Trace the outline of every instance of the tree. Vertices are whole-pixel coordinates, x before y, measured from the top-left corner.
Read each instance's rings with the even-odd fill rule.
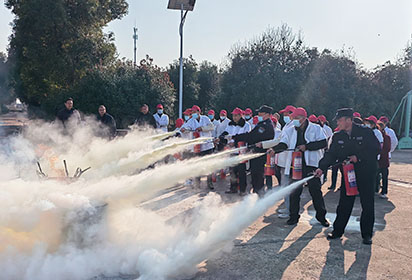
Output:
[[[112,20],[119,19],[127,13],[128,5],[125,0],[30,0],[26,1],[12,0],[6,0],[5,5],[16,15],[13,24],[13,33],[10,40],[9,57],[13,62],[12,77],[11,81],[18,96],[25,102],[31,105],[38,105],[50,103],[50,99],[58,99],[60,94],[74,86],[92,69],[111,64],[115,61],[115,46],[113,42],[113,34],[104,34],[102,28]],[[52,108],[44,108],[50,112]]]
[[[8,85],[8,81],[9,65],[6,55],[4,53],[0,52],[0,106],[4,104],[7,104],[11,102],[13,97]],[[1,113],[1,109],[0,107],[0,111]]]

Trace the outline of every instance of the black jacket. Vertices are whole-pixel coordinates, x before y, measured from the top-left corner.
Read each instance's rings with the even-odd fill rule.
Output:
[[[105,130],[107,131],[102,132],[102,136],[109,136],[110,139],[116,135],[116,123],[114,119],[110,114],[106,113],[102,116],[99,115],[101,114],[98,114],[97,119],[104,127],[104,131]]]
[[[146,114],[142,114],[144,113],[139,112],[137,117],[135,121],[135,124],[139,126],[149,126],[154,128],[158,127],[157,126],[156,122],[152,114],[149,112]]]
[[[377,164],[377,157],[381,149],[380,144],[373,132],[370,128],[364,127],[353,123],[352,128],[351,135],[348,135],[345,131],[341,131],[334,133],[330,147],[319,163],[319,169],[325,170],[330,166],[339,162],[342,162],[350,156],[354,155],[358,158],[358,163],[355,163],[355,170],[364,169],[366,168],[372,170],[376,168]]]
[[[67,110],[67,108],[64,108],[57,112],[57,117],[64,125],[66,121],[73,116],[75,118],[77,118],[77,122],[80,122],[80,114],[76,109],[72,108],[71,110]]]
[[[255,144],[262,141],[270,140],[274,138],[274,129],[272,121],[269,119],[266,120],[258,123],[253,130],[248,133],[239,134],[234,136],[233,138],[236,142],[243,141],[251,145]],[[266,150],[261,148],[255,147],[254,150],[259,153],[265,152]]]

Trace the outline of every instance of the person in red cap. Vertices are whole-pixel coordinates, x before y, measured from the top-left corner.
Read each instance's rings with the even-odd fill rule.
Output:
[[[255,125],[253,123],[253,112],[250,108],[246,108],[244,112],[244,116],[246,121],[250,124],[251,128],[252,129],[253,129]]]
[[[232,116],[233,120],[229,122],[224,132],[220,135],[219,135],[217,140],[220,146],[228,145],[232,147],[237,147],[243,144],[236,141],[232,137],[236,135],[245,133],[249,133],[251,130],[250,124],[243,118],[243,111],[239,108],[235,108],[232,112]],[[246,163],[242,163],[230,169],[231,178],[230,181],[230,189],[226,193],[234,194],[238,193],[238,188],[240,192],[239,194],[243,197],[246,193],[247,182],[246,169]]]
[[[184,123],[184,120],[182,118],[178,118],[175,123],[176,129],[178,129],[182,127]]]
[[[379,119],[385,126],[385,130],[386,134],[390,137],[391,141],[391,149],[389,154],[389,158],[391,158],[391,153],[394,152],[398,144],[398,139],[393,129],[391,129],[390,124],[389,118],[385,116],[381,116]]]
[[[225,110],[221,110],[219,115],[220,117],[216,125],[215,126],[215,133],[216,137],[218,137],[226,130],[227,126],[231,121],[227,116],[227,111]]]
[[[325,133],[328,140],[330,139],[330,138],[333,134],[333,132],[329,125],[329,124],[325,116],[323,115],[319,115],[321,116],[318,116],[319,123],[323,129]]]
[[[376,117],[372,115],[367,118],[364,119],[365,126],[372,129],[376,137],[381,145],[382,147],[384,141],[382,133],[377,129],[377,123],[378,121]]]
[[[378,170],[377,179],[376,177],[377,183],[376,188],[377,190],[381,189],[381,193],[379,194],[380,198],[387,199],[388,187],[388,179],[390,162],[389,155],[391,148],[391,140],[390,136],[386,134],[385,129],[385,125],[383,122],[379,121],[377,123],[378,130],[379,129],[383,136],[384,140],[378,163],[379,167]],[[380,186],[380,182],[382,178],[382,187]]]
[[[156,120],[155,120],[153,116],[150,112],[149,110],[149,106],[147,104],[143,104],[141,107],[137,117],[135,121],[135,125],[142,127],[146,127],[157,128]]]
[[[162,104],[158,104],[156,107],[157,111],[153,116],[156,122],[156,128],[162,131],[163,132],[168,132],[169,119],[168,115],[164,114],[164,109]]]
[[[294,110],[291,116],[293,127],[289,127],[282,132],[280,143],[272,148],[275,153],[287,151],[287,157],[286,161],[285,174],[291,177],[293,165],[292,164],[293,150],[302,152],[302,178],[311,176],[318,167],[320,159],[323,158],[324,150],[327,146],[326,136],[323,130],[319,125],[309,122],[306,110],[300,106]],[[316,218],[323,226],[328,227],[329,223],[326,219],[326,210],[322,192],[320,178],[314,178],[308,181],[308,187],[316,212]],[[300,217],[299,213],[300,207],[300,197],[304,186],[300,186],[290,194],[290,208],[289,206],[290,217],[286,224],[293,225],[298,223]]]
[[[353,115],[353,117],[362,118],[360,113],[358,112],[354,112]]]
[[[191,117],[180,129],[181,133],[190,133],[195,132],[199,133],[200,137],[212,137],[212,132],[213,134],[214,127],[210,120],[207,116],[201,115],[201,110],[199,106],[195,105],[191,108],[192,113]],[[208,141],[203,144],[201,144],[199,156],[204,156],[213,153],[214,148],[214,144],[212,141]],[[212,175],[207,175],[207,184],[210,189],[214,189],[212,181]],[[198,185],[200,185],[200,176],[197,180]]]
[[[213,124],[215,128],[213,132],[213,137],[215,138],[219,135],[216,135],[216,127],[218,126],[219,122],[219,121],[215,119],[215,111],[213,110],[209,110],[208,112],[208,116],[211,121]]]
[[[318,124],[319,121],[317,117],[315,117],[317,116],[313,114],[309,116],[308,119],[309,121],[313,123]]]

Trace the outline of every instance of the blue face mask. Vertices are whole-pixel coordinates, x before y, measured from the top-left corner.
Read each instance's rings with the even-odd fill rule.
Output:
[[[258,122],[262,122],[263,121],[263,117],[262,116],[258,116]]]
[[[247,120],[251,119],[251,116],[250,115],[246,115],[245,118]]]
[[[157,109],[157,113],[161,115],[162,113],[163,115],[163,110],[159,109],[158,111]]]
[[[221,121],[222,120],[225,120],[226,118],[226,116],[220,116]]]
[[[214,119],[214,115],[208,115],[209,119],[212,120]]]
[[[283,118],[286,124],[290,123],[291,120],[289,116],[284,116]]]
[[[293,121],[293,125],[296,127],[300,127],[301,125],[300,121],[296,119],[294,120]]]
[[[186,121],[190,119],[190,116],[186,115],[185,114],[184,118]]]
[[[192,114],[192,117],[195,119],[197,119],[199,115],[197,113],[193,113],[195,114]]]

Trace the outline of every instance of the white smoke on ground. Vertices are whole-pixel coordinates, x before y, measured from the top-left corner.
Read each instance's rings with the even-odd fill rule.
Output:
[[[154,196],[158,192],[178,184],[189,178],[209,174],[213,171],[253,158],[258,155],[229,156],[229,151],[204,157],[159,164],[139,173],[133,172],[158,162],[166,155],[175,153],[191,144],[182,139],[160,141],[168,135],[158,136],[151,132],[133,131],[124,137],[109,141],[96,137],[95,123],[88,119],[81,127],[71,131],[70,135],[65,134],[59,125],[33,121],[23,134],[3,141],[0,151],[0,232],[0,279],[90,279],[97,276],[135,275],[144,279],[165,279],[196,274],[196,264],[214,256],[228,246],[237,235],[295,186],[291,186],[259,200],[252,194],[243,201],[232,205],[225,205],[217,194],[212,193],[199,201],[195,211],[182,223],[168,224],[168,220],[182,213],[173,211],[166,216],[138,206],[139,202]],[[35,173],[37,161],[41,162],[46,174],[58,177],[64,175],[62,159],[67,160],[71,174],[78,165],[83,168],[91,166],[92,170],[76,181],[69,183],[64,180],[40,180]],[[123,166],[115,166],[122,161],[128,162]],[[136,166],[131,165],[135,158]]]

